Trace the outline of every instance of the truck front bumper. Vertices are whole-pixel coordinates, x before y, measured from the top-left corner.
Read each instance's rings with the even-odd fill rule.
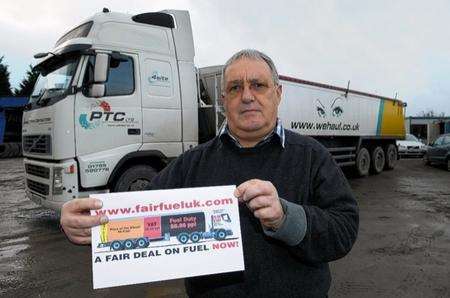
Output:
[[[78,190],[77,165],[74,159],[66,160],[58,163],[41,161],[25,158],[24,160],[25,174],[25,181],[26,193],[29,199],[40,205],[50,209],[59,210],[64,203],[79,196]],[[54,187],[54,181],[55,169],[60,169],[62,181],[58,192]]]

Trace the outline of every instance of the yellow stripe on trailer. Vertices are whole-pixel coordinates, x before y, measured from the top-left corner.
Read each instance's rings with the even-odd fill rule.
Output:
[[[381,99],[380,106],[379,125],[378,136],[384,136],[395,137],[403,139],[405,136],[405,129],[404,122],[405,124],[404,115],[404,107],[401,101],[393,101],[389,100]]]

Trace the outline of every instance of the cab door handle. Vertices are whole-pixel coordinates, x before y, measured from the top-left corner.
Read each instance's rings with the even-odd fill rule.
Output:
[[[141,133],[140,129],[135,129],[131,128],[129,129],[128,130],[128,135],[140,135]]]

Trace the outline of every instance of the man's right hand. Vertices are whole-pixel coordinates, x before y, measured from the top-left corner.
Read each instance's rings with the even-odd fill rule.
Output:
[[[94,216],[90,215],[90,210],[102,209],[102,201],[92,198],[83,198],[81,199],[74,199],[65,203],[62,207],[60,224],[63,230],[70,241],[76,244],[91,244],[91,228],[98,225],[108,222],[108,218],[103,215],[96,215]]]

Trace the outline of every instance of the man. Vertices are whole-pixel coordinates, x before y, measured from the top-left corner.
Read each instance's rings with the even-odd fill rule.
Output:
[[[283,129],[277,117],[277,111],[281,98],[282,90],[274,64],[268,56],[255,50],[243,50],[232,56],[223,68],[222,82],[223,98],[227,124],[216,138],[183,154],[162,171],[152,182],[152,189],[193,187],[237,184],[235,195],[241,203],[239,207],[244,255],[245,271],[186,279],[186,290],[191,297],[326,297],[331,279],[328,262],[345,256],[351,248],[357,236],[358,224],[358,210],[356,202],[345,178],[326,149],[313,139]],[[95,199],[81,199],[68,202],[63,206],[61,224],[69,239],[76,243],[90,243],[90,227],[105,222],[106,218],[88,215],[88,210],[102,207]]]

